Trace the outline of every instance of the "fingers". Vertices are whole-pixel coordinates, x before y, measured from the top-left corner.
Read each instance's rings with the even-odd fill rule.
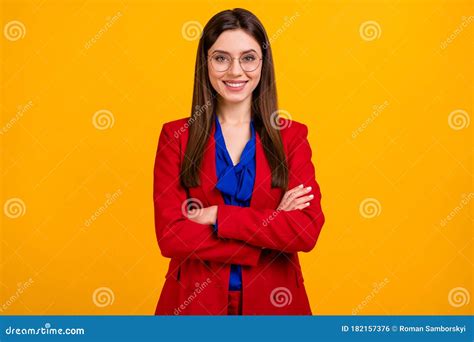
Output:
[[[300,210],[305,208],[309,206],[310,204],[311,203],[308,202],[304,203],[295,207],[294,209],[296,210]]]
[[[300,185],[285,192],[285,193],[282,199],[282,203],[284,201],[292,200],[290,199],[294,198],[297,192],[303,190],[304,188],[302,183],[301,185]]]
[[[293,188],[287,191],[286,190],[285,196],[289,196],[293,193],[299,190],[304,188],[303,184],[300,184],[300,185]]]
[[[299,197],[309,193],[312,189],[312,187],[310,186],[308,187],[300,188],[295,191],[291,194],[290,193],[289,199],[292,201],[298,198]]]
[[[283,197],[281,202],[277,210],[283,210],[287,211],[296,209],[297,207],[301,209],[309,205],[309,201],[315,197],[307,194],[312,190],[311,186],[305,188],[302,184],[292,189],[287,191]],[[307,196],[300,197],[304,195]]]
[[[309,206],[309,200],[310,202],[313,198],[314,200],[314,195],[310,194],[311,195],[301,197],[297,199],[295,199],[292,203],[294,207],[299,206],[303,204],[308,203]]]
[[[292,201],[289,205],[289,209],[288,210],[302,209],[305,208],[310,205],[310,202],[313,198],[314,200],[314,195],[311,194],[311,195],[301,197]]]
[[[287,210],[288,208],[288,204],[291,203],[291,199],[293,198],[293,194],[297,191],[303,188],[303,184],[300,185],[289,190],[285,192],[277,209],[278,210]]]

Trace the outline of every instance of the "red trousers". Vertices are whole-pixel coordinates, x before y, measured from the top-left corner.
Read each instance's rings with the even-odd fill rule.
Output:
[[[228,303],[228,315],[242,315],[242,291],[238,290],[229,290]]]

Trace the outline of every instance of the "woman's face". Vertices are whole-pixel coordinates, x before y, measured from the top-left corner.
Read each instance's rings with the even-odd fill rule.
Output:
[[[233,103],[237,103],[243,101],[251,96],[253,91],[257,86],[260,80],[262,65],[262,51],[257,41],[251,36],[241,29],[227,30],[222,33],[208,51],[208,72],[211,84],[216,91],[220,96],[222,100]],[[223,71],[230,62],[229,68]],[[258,64],[255,70],[251,70]],[[257,58],[256,62],[253,58]],[[239,64],[239,57],[241,61]]]

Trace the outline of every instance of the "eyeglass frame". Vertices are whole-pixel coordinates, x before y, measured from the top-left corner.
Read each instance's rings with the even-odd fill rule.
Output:
[[[220,53],[228,55],[231,60],[231,62],[226,70],[221,71],[215,70],[214,66],[212,66],[213,70],[216,72],[226,72],[230,69],[232,65],[234,60],[237,59],[239,60],[239,65],[241,69],[245,72],[252,72],[258,69],[258,68],[261,64],[262,59],[263,60],[256,51],[252,49],[252,50],[247,51],[242,53],[239,57],[232,57],[229,53],[222,51],[217,51],[219,50],[214,51],[211,55],[208,55],[208,62],[216,53]],[[258,56],[259,63],[256,67],[255,69],[248,71],[244,70],[241,64],[241,62],[240,58],[247,53],[253,52],[252,51]],[[212,62],[208,63],[212,65]]]

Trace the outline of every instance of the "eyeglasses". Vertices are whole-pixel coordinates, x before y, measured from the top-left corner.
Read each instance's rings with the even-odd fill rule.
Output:
[[[213,69],[217,72],[224,72],[228,70],[231,66],[234,59],[238,59],[241,69],[246,72],[250,72],[256,70],[259,66],[261,62],[262,58],[260,58],[256,52],[250,52],[246,53],[239,57],[232,57],[226,53],[218,52],[213,54],[209,57],[210,63]]]

